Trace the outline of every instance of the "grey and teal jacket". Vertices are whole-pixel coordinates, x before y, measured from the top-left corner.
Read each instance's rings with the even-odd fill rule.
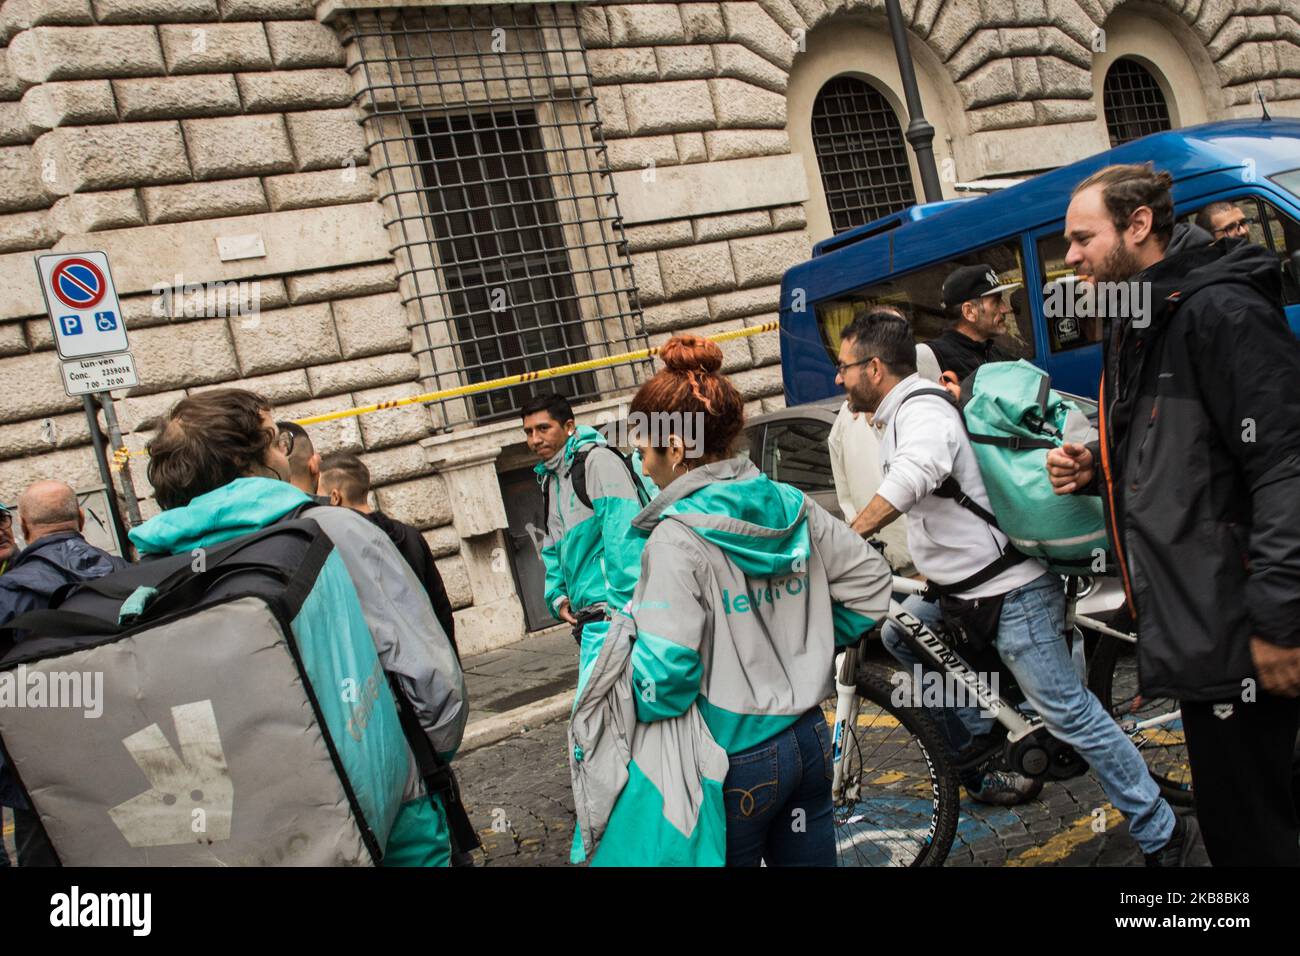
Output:
[[[635,584],[643,537],[631,532],[631,522],[651,493],[643,486],[639,493],[626,467],[615,454],[588,453],[585,466],[586,488],[593,507],[587,507],[573,491],[572,470],[576,452],[586,447],[609,447],[603,435],[590,426],[579,426],[558,454],[534,467],[540,487],[549,492],[542,556],[546,572],[546,604],[553,613],[565,597],[575,612],[597,604],[620,608],[630,597]]]
[[[646,537],[638,583],[631,601],[612,618],[610,634],[575,705],[571,729],[571,765],[579,826],[593,863],[707,863],[726,859],[721,787],[728,767],[717,756],[738,752],[780,733],[834,692],[833,662],[837,647],[854,641],[884,615],[889,605],[891,572],[883,558],[848,527],[791,486],[771,481],[747,459],[738,457],[694,469],[665,488],[632,522]]]
[[[651,496],[643,480],[638,488],[624,461],[608,446],[603,435],[590,426],[580,426],[557,454],[534,469],[547,501],[546,529],[541,553],[546,573],[545,601],[553,613],[567,597],[574,613],[599,605],[611,610],[626,604],[635,586],[644,535],[631,528],[631,521]],[[583,687],[607,630],[604,621],[592,621],[583,628],[579,659],[579,689]],[[591,508],[582,502],[573,487],[573,463],[578,452],[589,445],[593,449],[585,455],[585,485]],[[640,472],[639,459],[633,465]]]
[[[468,702],[461,667],[418,578],[384,532],[358,513],[342,507],[316,506],[303,515],[317,523],[333,543],[350,581],[330,584],[337,600],[358,605],[384,670],[395,674],[433,747],[449,760],[459,746],[468,714]],[[188,505],[163,512],[131,531],[129,536],[141,554],[174,554],[215,545],[268,526],[290,515],[313,499],[291,485],[270,479],[253,477],[240,479],[193,499]],[[446,865],[449,859],[449,837],[444,812],[426,798],[414,756],[408,752],[408,771],[400,807],[385,853],[384,865]]]
[[[633,526],[647,534],[638,586],[627,611],[636,625],[636,642],[631,656],[639,720],[652,721],[681,714],[696,698],[713,737],[731,754],[779,734],[833,692],[833,659],[837,646],[853,642],[887,611],[892,573],[883,558],[848,527],[791,486],[769,480],[744,456],[697,468],[672,483],[634,519]]]

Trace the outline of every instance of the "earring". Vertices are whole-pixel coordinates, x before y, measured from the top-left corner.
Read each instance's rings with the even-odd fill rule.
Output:
[[[682,473],[685,474],[688,470],[684,464],[684,461],[679,461],[674,464],[672,469],[675,474],[679,465],[682,469]]]

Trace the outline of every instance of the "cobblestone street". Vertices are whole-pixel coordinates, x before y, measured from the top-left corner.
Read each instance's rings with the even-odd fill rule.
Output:
[[[488,866],[551,866],[567,864],[575,820],[565,750],[566,722],[558,720],[462,757],[456,764],[466,803],[485,846],[480,860]],[[1127,834],[1127,827],[1107,801],[1095,779],[1090,775],[1046,786],[1038,799],[1014,808],[989,807],[963,798],[961,820],[947,866],[1142,865],[1142,854]],[[1092,829],[1098,807],[1105,811],[1106,831],[1099,833]]]

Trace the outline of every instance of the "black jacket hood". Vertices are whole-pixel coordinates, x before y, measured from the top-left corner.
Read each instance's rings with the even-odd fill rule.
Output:
[[[1264,247],[1244,240],[1227,238],[1212,242],[1208,232],[1192,224],[1179,224],[1175,229],[1164,259],[1133,278],[1152,283],[1152,330],[1161,326],[1176,305],[1198,291],[1215,284],[1234,283],[1249,285],[1269,302],[1282,304],[1282,280],[1278,259]]]

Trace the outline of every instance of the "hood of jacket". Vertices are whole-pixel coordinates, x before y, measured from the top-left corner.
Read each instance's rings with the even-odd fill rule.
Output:
[[[543,483],[548,475],[566,476],[571,470],[574,458],[578,450],[582,447],[608,444],[603,434],[592,426],[578,426],[573,435],[569,436],[564,446],[548,460],[539,463],[533,467],[539,484]]]
[[[1210,234],[1194,225],[1178,224],[1163,259],[1135,277],[1133,281],[1149,281],[1152,285],[1152,320],[1148,328],[1133,330],[1139,339],[1147,337],[1166,324],[1176,306],[1198,291],[1212,285],[1231,282],[1251,286],[1270,302],[1280,303],[1282,294],[1281,272],[1276,257],[1265,248],[1244,240],[1223,239],[1212,243]]]
[[[165,511],[130,531],[129,536],[139,551],[150,554],[173,554],[199,547],[208,547],[261,529],[281,519],[300,506],[313,501],[312,497],[286,482],[260,477],[238,478],[219,488],[194,498],[185,506]]]
[[[693,532],[721,549],[745,575],[756,578],[777,577],[791,573],[799,562],[806,561],[810,552],[806,497],[795,488],[770,480],[746,456],[739,456],[697,467],[668,485],[635,518],[632,525],[648,533],[662,521],[671,518],[686,524]]]

